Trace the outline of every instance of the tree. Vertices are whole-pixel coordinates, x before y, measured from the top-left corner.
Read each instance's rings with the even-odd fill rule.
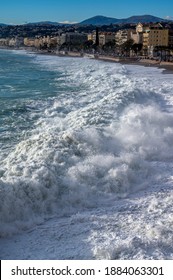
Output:
[[[130,51],[134,43],[133,39],[130,39],[128,40],[121,45],[120,48],[121,52],[126,55],[126,56],[130,54]]]
[[[132,45],[131,48],[135,53],[137,56],[138,54],[142,49],[143,45],[144,44],[138,44],[136,43]]]
[[[113,40],[106,42],[105,45],[104,44],[102,48],[105,52],[109,52],[107,53],[111,52],[115,52],[116,42],[115,40]]]
[[[99,35],[98,26],[96,29],[96,43],[95,43],[98,48],[99,45]]]
[[[85,42],[84,41],[83,46],[84,50],[88,50],[92,48],[93,44],[93,40],[89,40]]]

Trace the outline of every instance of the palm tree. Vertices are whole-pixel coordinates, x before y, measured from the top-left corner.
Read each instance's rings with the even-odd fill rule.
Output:
[[[138,57],[138,53],[142,50],[143,44],[139,44],[135,43],[136,44],[133,44],[131,48]]]
[[[105,46],[104,44],[102,48],[103,50],[104,51],[107,53],[111,53],[109,52],[114,53],[115,52],[116,42],[117,41],[113,40],[111,41],[110,41],[106,43],[105,42]]]
[[[133,39],[130,39],[125,42],[120,46],[121,52],[127,56],[130,56],[130,51],[134,43]]]

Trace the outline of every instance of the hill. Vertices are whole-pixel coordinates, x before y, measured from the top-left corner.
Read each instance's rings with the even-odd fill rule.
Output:
[[[148,23],[153,22],[151,23],[166,21],[166,20],[161,18],[150,15],[143,15],[139,16],[132,16],[128,18],[121,19],[120,18],[119,23],[140,23],[138,22],[144,23]]]
[[[107,25],[114,24],[118,23],[119,20],[115,18],[105,17],[106,16],[97,15],[99,16],[95,16],[91,18],[85,20],[79,23],[81,25]]]
[[[150,15],[132,16],[128,18],[120,19],[107,17],[98,15],[80,22],[80,25],[103,25],[118,24],[135,23],[141,22],[142,23],[156,22],[167,21],[161,18]]]
[[[47,21],[44,21],[40,22],[28,23],[25,25],[31,25],[38,26],[47,25],[62,26],[70,25],[71,24],[67,24],[56,22]]]

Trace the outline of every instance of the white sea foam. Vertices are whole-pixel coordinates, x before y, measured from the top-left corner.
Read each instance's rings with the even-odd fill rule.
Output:
[[[35,126],[14,148],[2,162],[0,188],[1,203],[0,207],[1,219],[1,235],[5,235],[43,221],[45,217],[70,215],[74,218],[79,210],[85,222],[91,214],[92,219],[88,222],[92,230],[87,239],[92,246],[91,255],[95,258],[126,258],[165,257],[158,240],[166,247],[168,243],[165,238],[168,228],[173,231],[171,215],[163,214],[172,212],[172,167],[173,153],[172,149],[173,135],[173,120],[171,98],[173,83],[170,76],[162,75],[161,70],[156,69],[105,63],[91,60],[47,57],[37,56],[34,62],[42,67],[59,73],[53,82],[57,84],[57,89],[59,93],[56,98],[47,100],[47,107],[43,106],[36,121]],[[153,240],[151,257],[149,254],[147,244]],[[173,252],[172,246],[168,253],[169,258]],[[158,226],[154,225],[159,218]],[[170,234],[169,242],[173,239]],[[77,218],[76,222],[81,226]],[[87,214],[86,209],[91,213]]]

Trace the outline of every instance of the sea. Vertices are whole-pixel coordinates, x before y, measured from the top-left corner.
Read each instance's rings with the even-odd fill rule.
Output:
[[[164,69],[152,67],[114,63],[86,58],[63,57],[33,53],[22,50],[4,50],[0,51],[0,259],[123,259],[173,259],[173,74],[163,73]]]

